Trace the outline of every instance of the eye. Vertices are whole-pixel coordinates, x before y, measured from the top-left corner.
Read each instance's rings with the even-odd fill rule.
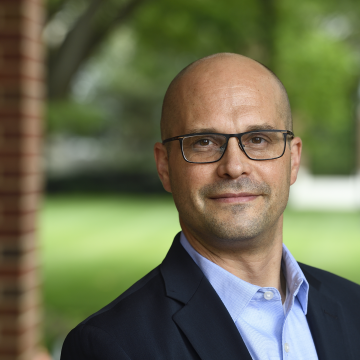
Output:
[[[263,137],[257,136],[252,138],[251,139],[251,143],[256,144],[260,144],[266,140],[262,138]]]
[[[207,139],[202,139],[198,140],[196,144],[202,146],[206,146],[211,145],[212,141],[211,143],[211,140]]]
[[[249,133],[242,138],[242,142],[243,146],[252,147],[257,149],[265,147],[269,145],[273,142],[269,134],[261,133]]]
[[[214,151],[219,149],[222,145],[226,144],[226,137],[225,137],[221,135],[220,136],[215,134],[204,134],[202,135],[190,136],[184,139],[183,144],[184,148],[189,147],[197,151]]]

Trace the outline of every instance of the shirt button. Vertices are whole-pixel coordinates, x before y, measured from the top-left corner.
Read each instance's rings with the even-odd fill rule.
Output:
[[[264,294],[264,298],[267,300],[271,300],[274,296],[273,292],[269,291],[266,291]]]
[[[286,343],[284,345],[285,352],[288,353],[289,353],[290,349],[289,345],[290,344]]]

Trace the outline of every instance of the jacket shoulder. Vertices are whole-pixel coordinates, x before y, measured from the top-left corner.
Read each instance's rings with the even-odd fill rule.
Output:
[[[97,359],[106,360],[130,360],[130,357],[125,352],[119,343],[120,342],[114,340],[113,335],[108,333],[101,329],[93,326],[88,326],[80,324],[68,334],[63,345],[61,353],[61,360],[93,360]]]
[[[166,309],[171,308],[170,312],[175,311],[171,305],[173,301],[169,302],[170,299],[166,297],[165,286],[159,267],[157,267],[133,285],[113,301],[106,306],[83,321],[80,325],[86,325],[98,327],[108,332],[121,334],[122,337],[132,329],[139,328],[146,328],[149,323],[153,324],[158,322],[154,319],[160,320],[167,313]]]
[[[111,355],[107,358],[93,356],[97,353],[94,349],[95,343],[98,348],[109,348],[113,354],[122,354],[119,359],[138,358],[159,359],[165,358],[161,353],[165,351],[156,345],[160,339],[166,339],[171,333],[173,341],[172,346],[176,349],[181,338],[172,319],[173,314],[181,308],[180,303],[166,296],[164,281],[158,266],[108,305],[87,318],[70,332],[64,342],[62,360],[83,359],[114,359],[118,358]],[[150,348],[155,354],[145,355]],[[83,358],[78,354],[87,354]],[[141,338],[141,347],[139,342]]]
[[[91,320],[101,316],[103,314],[110,311],[120,305],[123,301],[129,297],[132,297],[132,300],[141,297],[143,293],[148,291],[152,287],[153,283],[157,283],[162,280],[158,277],[162,276],[160,274],[159,266],[151,271],[146,275],[135,283],[129,288],[115,299],[107,305],[84,320],[81,324],[85,324],[91,322]]]
[[[310,285],[332,297],[342,301],[348,301],[351,299],[358,301],[360,301],[360,285],[356,283],[337,275],[327,271],[314,267],[300,263],[299,264],[304,274]]]

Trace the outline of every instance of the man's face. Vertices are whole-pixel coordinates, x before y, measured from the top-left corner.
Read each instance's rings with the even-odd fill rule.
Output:
[[[216,163],[202,164],[188,163],[183,159],[178,141],[170,142],[171,150],[168,160],[168,175],[161,179],[166,190],[172,192],[183,230],[203,239],[230,244],[244,240],[250,240],[265,234],[278,226],[287,203],[290,184],[295,181],[297,169],[292,169],[290,146],[286,146],[285,154],[280,159],[261,161],[250,160],[241,150],[237,138],[230,138],[227,149],[222,159]],[[209,72],[191,76],[190,85],[184,81],[178,89],[178,93],[181,103],[171,136],[175,136],[197,132],[212,132],[232,134],[261,129],[287,129],[286,122],[280,112],[281,92],[277,83],[265,70],[259,74],[253,70],[244,75],[233,74],[227,70],[217,69],[216,74]]]

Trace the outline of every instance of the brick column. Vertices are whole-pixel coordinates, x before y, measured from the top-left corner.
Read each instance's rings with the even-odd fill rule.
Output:
[[[43,50],[41,35],[43,16],[42,0],[0,0],[0,360],[34,360],[39,341],[40,310],[37,245],[36,232],[37,213],[39,205],[39,198],[41,187],[40,158],[40,144],[42,129],[42,111],[44,95]]]

